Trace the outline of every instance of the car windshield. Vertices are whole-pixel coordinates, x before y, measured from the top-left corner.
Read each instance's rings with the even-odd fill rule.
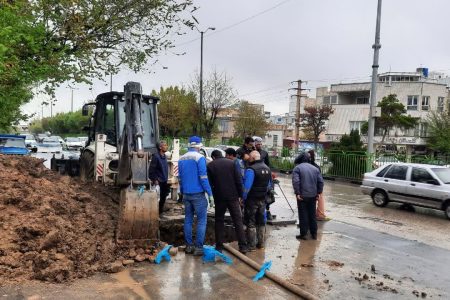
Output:
[[[80,141],[79,138],[71,138],[69,137],[65,140],[68,142],[79,142]]]
[[[3,138],[1,139],[0,140],[0,146],[7,147],[12,147],[25,148],[25,143],[24,139],[20,139],[8,138],[5,139]]]
[[[25,136],[27,140],[35,140],[34,136],[32,135],[27,135]]]
[[[448,168],[432,168],[433,171],[444,184],[450,184],[450,169]]]

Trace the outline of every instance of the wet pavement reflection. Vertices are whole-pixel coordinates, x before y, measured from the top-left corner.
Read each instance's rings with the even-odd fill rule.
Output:
[[[361,194],[357,185],[325,181],[326,212],[333,220],[319,223],[318,240],[297,241],[295,235],[300,232],[296,225],[281,225],[267,226],[267,240],[265,249],[250,253],[249,257],[260,263],[271,260],[273,262],[271,271],[292,283],[323,299],[412,299],[417,297],[449,299],[450,263],[450,222],[444,217],[442,212],[419,208],[412,212],[399,209],[399,204],[390,204],[385,208],[374,207],[370,198]],[[0,295],[6,295],[3,299],[22,299],[32,295],[44,296],[48,299],[76,298],[94,299],[104,298],[115,299],[297,299],[292,294],[267,279],[263,279],[255,283],[250,280],[257,272],[235,258],[232,267],[221,263],[203,263],[200,258],[179,253],[170,263],[151,265],[147,263],[135,264],[123,272],[113,275],[101,274],[66,285],[55,285],[36,283],[11,287],[0,287]],[[284,199],[280,190],[271,210],[281,221],[297,219],[296,206],[289,176],[281,177],[280,185],[288,199]],[[293,206],[293,213],[287,201]]]

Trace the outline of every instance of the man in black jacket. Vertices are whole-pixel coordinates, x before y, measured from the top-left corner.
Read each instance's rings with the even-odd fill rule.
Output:
[[[207,172],[215,203],[215,228],[216,250],[221,251],[223,250],[224,231],[224,216],[228,207],[235,229],[237,238],[238,238],[239,250],[243,253],[247,253],[247,245],[244,232],[241,213],[240,204],[243,195],[242,176],[232,160],[224,158],[219,150],[214,150],[211,155],[214,160],[207,165]]]
[[[258,151],[253,151],[250,153],[249,166],[245,171],[244,190],[243,196],[245,203],[244,221],[247,227],[247,239],[249,251],[255,251],[256,248],[263,249],[265,244],[265,239],[264,235],[265,231],[265,200],[268,190],[272,187],[271,176],[271,169],[260,160],[260,155]]]
[[[166,141],[161,141],[156,145],[159,151],[153,155],[150,163],[149,170],[149,178],[153,184],[159,185],[160,190],[159,212],[161,215],[164,211],[164,207],[166,199],[170,191],[170,185],[167,183],[168,179],[168,164],[167,159],[165,154],[168,150],[168,146]]]

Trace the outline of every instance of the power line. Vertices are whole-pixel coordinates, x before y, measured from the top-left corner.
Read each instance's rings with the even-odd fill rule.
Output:
[[[239,97],[244,97],[250,95],[262,93],[268,91],[274,90],[279,88],[279,87],[287,85],[284,83],[282,84],[281,84],[267,88],[252,92],[244,93],[245,94],[240,94]]]
[[[237,22],[224,27],[225,28],[219,29],[214,31],[209,34],[205,34],[205,36],[209,36],[214,34],[228,30],[248,21],[249,21],[266,13],[283,5],[292,0],[285,0],[269,8],[255,14]],[[201,38],[196,38],[174,45],[174,47],[177,47],[192,43],[199,40]]]

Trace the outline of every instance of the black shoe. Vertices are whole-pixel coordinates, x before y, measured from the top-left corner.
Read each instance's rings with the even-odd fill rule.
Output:
[[[193,254],[195,249],[193,245],[187,245],[185,249],[185,254]]]
[[[242,252],[240,253],[245,254],[249,252],[249,251],[248,247],[244,246],[246,247],[241,247],[239,248],[239,252]]]
[[[193,253],[194,256],[203,256],[203,248],[201,247],[195,247],[195,249]]]
[[[317,240],[317,234],[311,234],[311,236],[313,240]]]
[[[296,235],[296,239],[307,240],[307,236],[305,235]]]

